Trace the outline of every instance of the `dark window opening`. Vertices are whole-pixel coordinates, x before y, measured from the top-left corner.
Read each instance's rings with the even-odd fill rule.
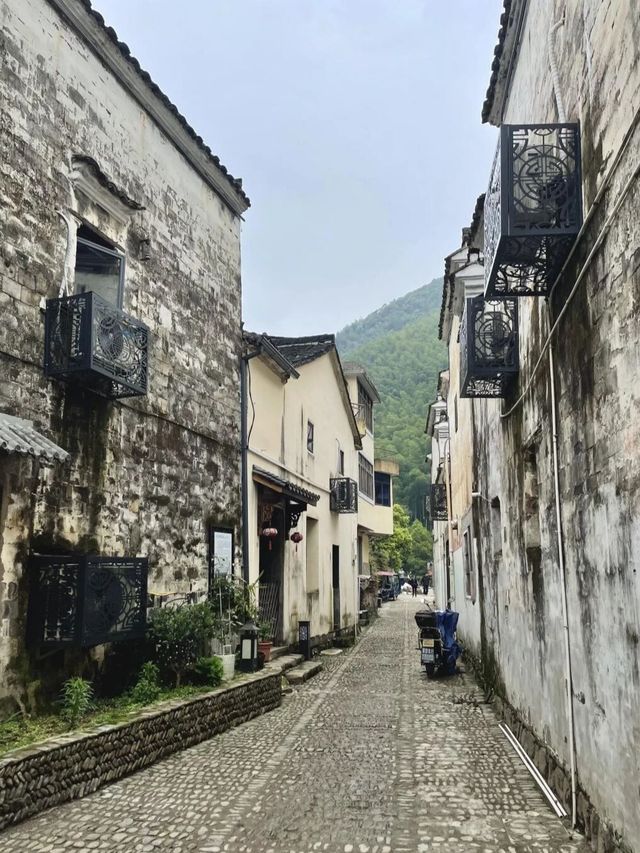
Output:
[[[362,386],[358,382],[358,404],[360,416],[364,419],[366,428],[371,432],[373,432],[373,402],[372,400]]]
[[[374,478],[373,465],[361,454],[359,454],[359,489],[363,494],[371,499],[374,499]]]
[[[389,507],[391,506],[391,478],[389,474],[375,472],[375,503],[382,506]]]
[[[491,536],[493,557],[499,557],[502,555],[502,530],[501,515],[500,500],[497,496],[490,501],[491,525]]]
[[[314,425],[311,421],[307,421],[307,448],[308,452],[313,453],[314,451]]]
[[[121,308],[123,292],[125,259],[123,254],[119,252],[100,235],[84,224],[77,231],[76,261],[75,268],[75,293],[93,292],[109,303]]]
[[[539,504],[539,485],[536,446],[528,446],[524,452],[523,516],[524,520],[523,529],[528,570],[535,570],[541,563],[541,542]]]
[[[344,467],[345,457],[344,452],[343,450],[339,450],[338,459],[338,465],[339,473],[343,475],[344,475]]]
[[[475,601],[475,581],[473,569],[471,530],[468,528],[464,531],[463,542],[464,578],[465,596]]]

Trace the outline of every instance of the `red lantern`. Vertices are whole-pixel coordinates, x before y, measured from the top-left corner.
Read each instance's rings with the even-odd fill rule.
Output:
[[[272,544],[271,540],[278,535],[278,529],[270,527],[265,527],[262,531],[261,535],[269,540],[268,542],[269,550],[272,550]]]
[[[299,543],[304,539],[303,534],[297,531],[293,532],[290,537],[291,541],[295,543],[296,547],[296,553],[298,544]]]

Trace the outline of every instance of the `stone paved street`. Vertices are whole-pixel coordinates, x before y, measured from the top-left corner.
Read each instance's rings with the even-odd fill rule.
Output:
[[[381,617],[352,652],[326,661],[324,672],[286,698],[281,709],[179,754],[80,801],[55,809],[0,835],[1,853],[55,853],[72,850],[118,853],[218,853],[296,853],[319,850],[341,853],[369,853],[503,851],[507,853],[577,853],[588,848],[578,837],[573,842],[503,738],[491,707],[466,701],[476,688],[469,674],[430,683],[421,672],[416,651],[414,613],[422,600],[403,599],[385,606]]]

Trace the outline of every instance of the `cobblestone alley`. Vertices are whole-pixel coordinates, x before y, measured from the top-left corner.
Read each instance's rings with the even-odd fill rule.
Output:
[[[55,809],[0,835],[1,853],[55,853],[72,850],[118,853],[211,853],[230,850],[239,853],[296,853],[317,850],[349,853],[441,850],[451,853],[482,851],[571,853],[588,849],[570,837],[503,738],[491,707],[465,701],[476,687],[468,674],[430,683],[421,672],[415,647],[414,601],[403,599],[388,606],[354,651],[327,661],[324,672],[286,698],[281,709],[175,756],[80,801]]]

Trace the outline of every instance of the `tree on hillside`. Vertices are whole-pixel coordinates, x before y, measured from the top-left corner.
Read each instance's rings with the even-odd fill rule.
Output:
[[[432,538],[431,534],[420,521],[416,520],[412,523],[408,512],[402,505],[395,503],[393,508],[394,532],[392,536],[382,539],[375,539],[372,543],[371,565],[373,570],[402,572],[420,577],[425,573],[428,561],[432,558]]]
[[[433,540],[431,532],[427,530],[423,524],[416,519],[411,525],[409,529],[411,540],[411,548],[408,560],[407,567],[408,573],[415,576],[419,579],[426,573],[427,565],[432,559],[433,553]]]
[[[394,499],[408,509],[411,517],[424,521],[424,510],[429,480],[425,457],[429,450],[429,441],[424,432],[428,405],[435,397],[439,371],[446,366],[447,357],[444,345],[438,338],[439,311],[433,310],[427,313],[409,314],[404,315],[405,327],[384,332],[376,339],[370,340],[353,349],[341,350],[341,357],[363,364],[381,394],[381,403],[375,408],[375,437],[377,458],[393,458],[400,464],[400,476],[394,483]]]

